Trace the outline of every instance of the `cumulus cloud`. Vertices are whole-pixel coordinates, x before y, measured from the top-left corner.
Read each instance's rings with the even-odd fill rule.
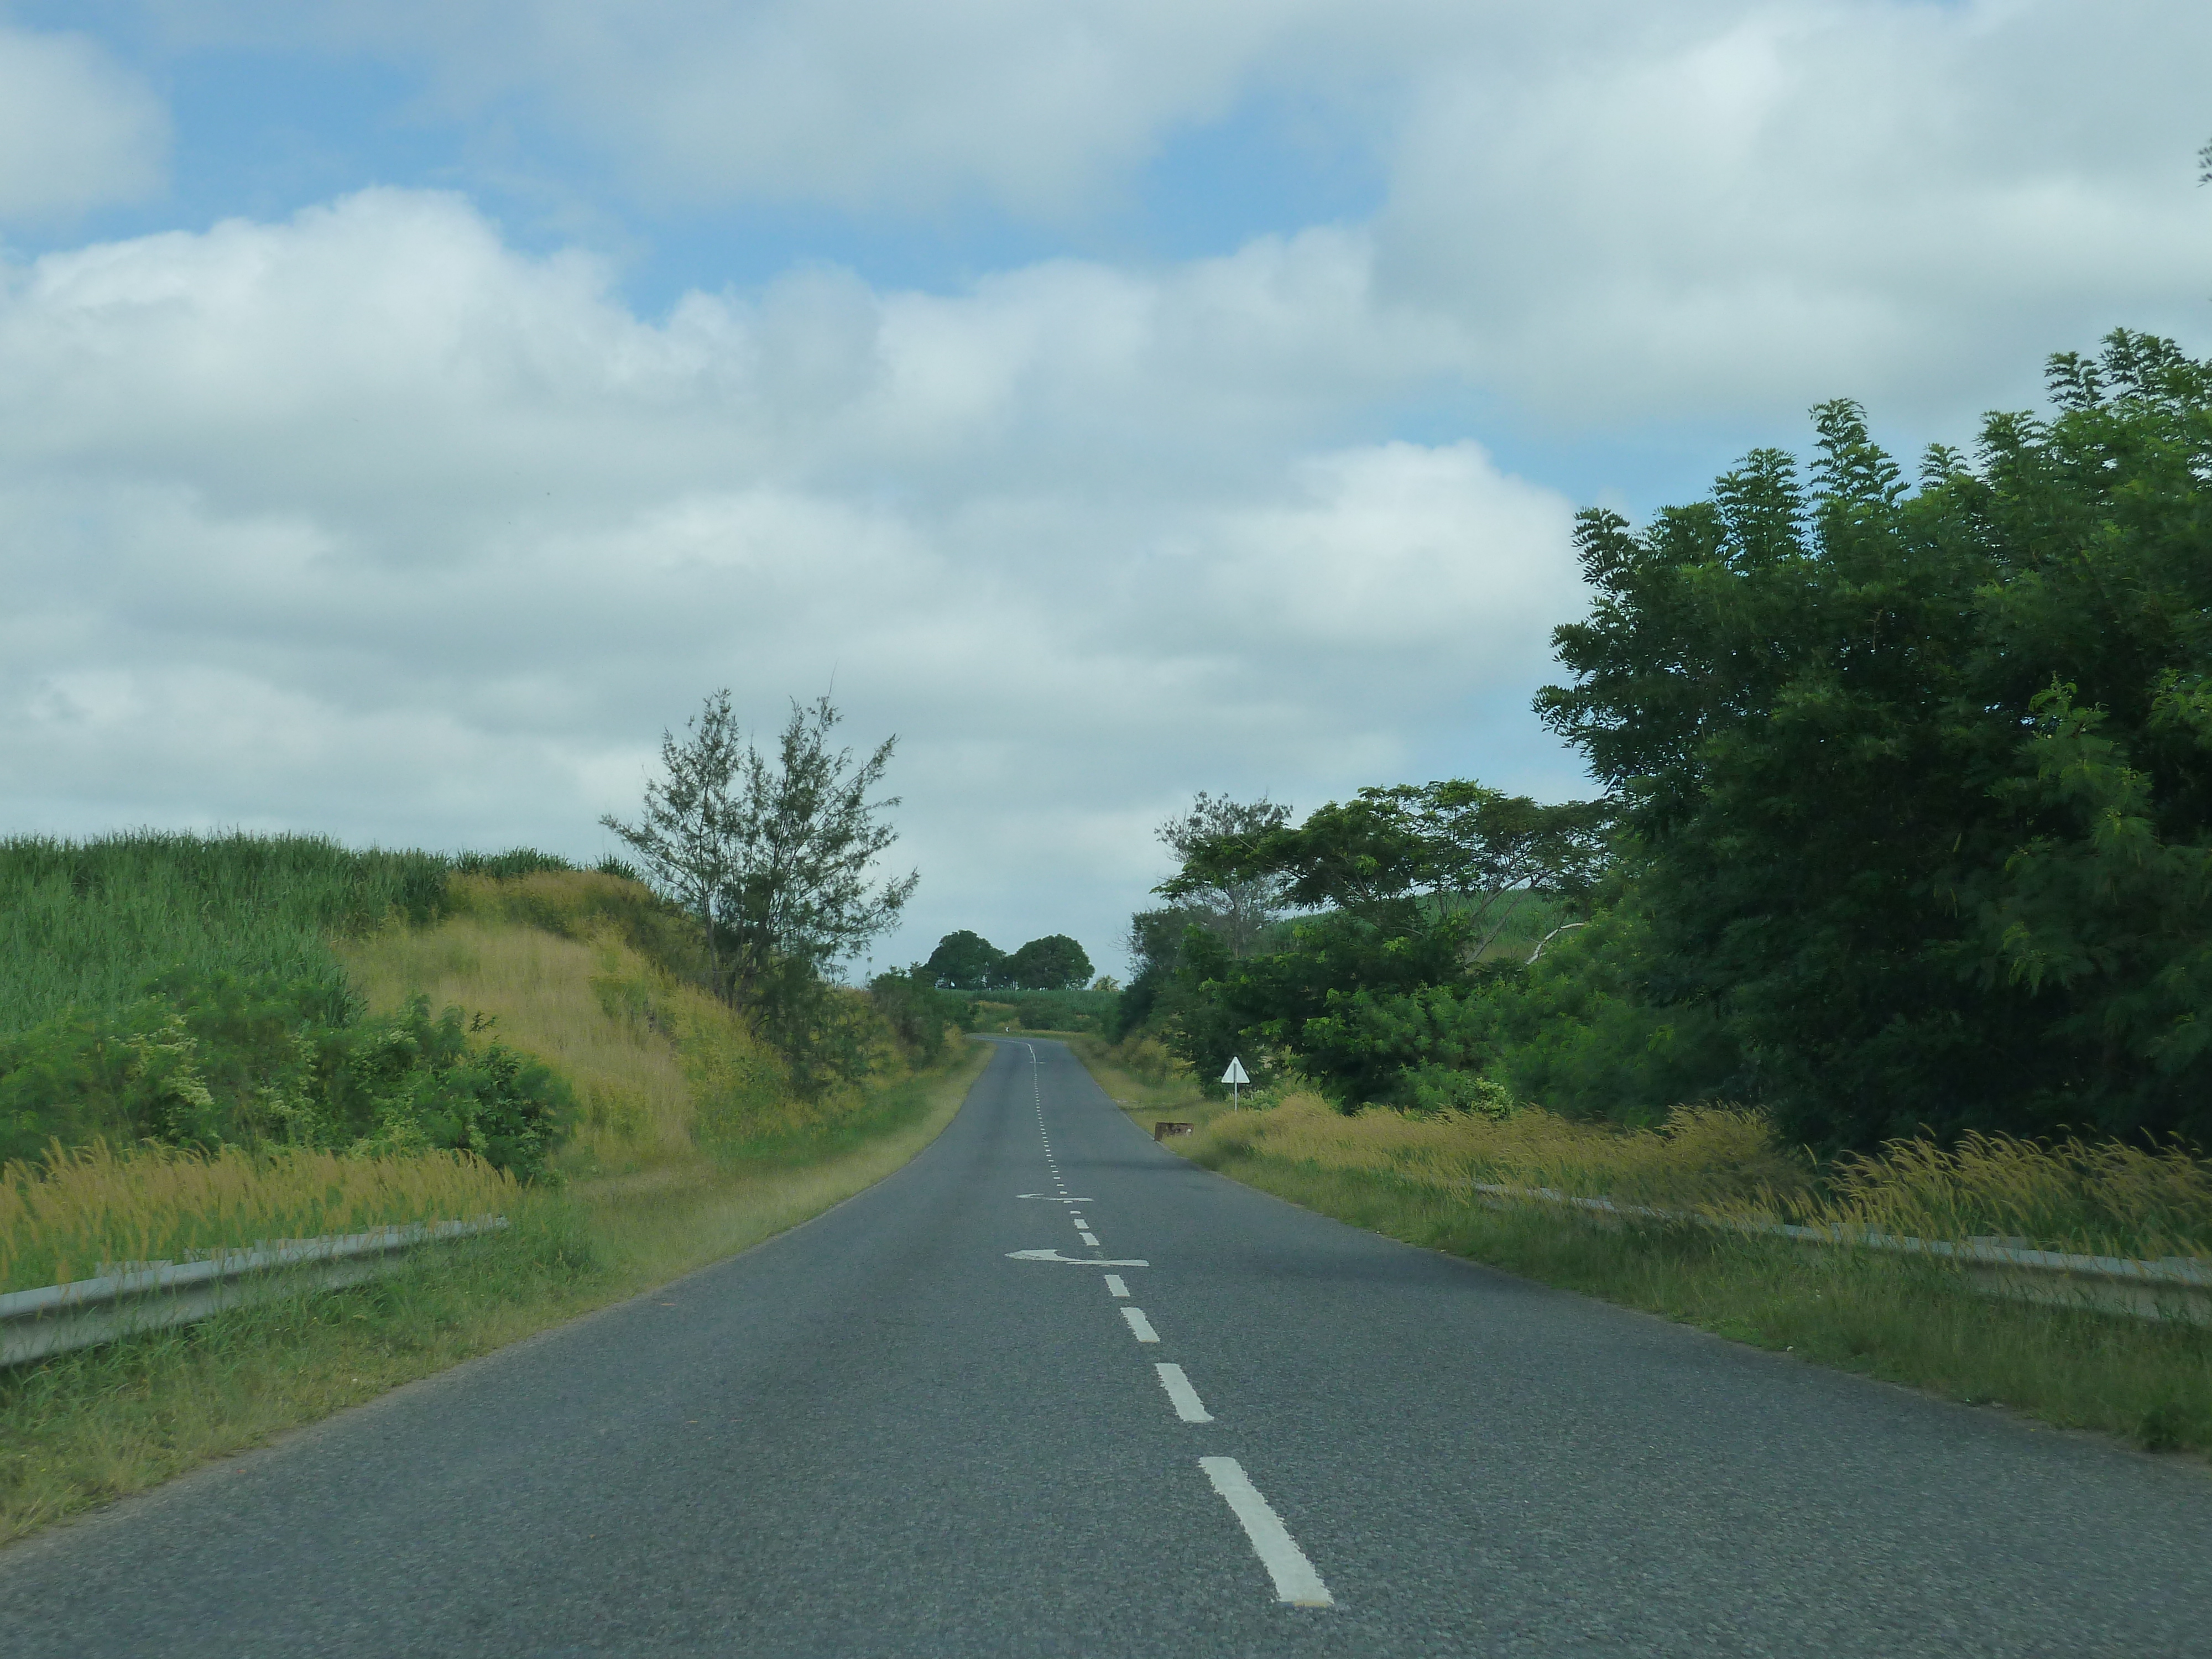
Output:
[[[45,220],[147,195],[164,181],[168,134],[166,112],[145,85],[115,64],[95,43],[76,35],[34,33],[0,25],[0,221]]]
[[[2041,353],[2087,343],[2117,322],[2205,337],[2204,293],[2212,271],[2212,210],[2194,189],[2190,159],[2211,119],[2197,85],[2212,52],[2212,15],[2143,1],[2087,9],[2048,0],[1939,6],[1855,3],[1670,7],[1589,33],[1587,49],[1519,77],[1462,62],[1421,82],[1397,138],[1389,202],[1375,224],[1383,290],[1462,318],[1478,377],[1578,430],[1659,416],[1789,416],[1819,397],[1856,394],[1950,422],[2031,394]]]
[[[1260,58],[1305,15],[1328,15],[1327,0],[1236,0],[1198,8],[1169,0],[1118,0],[1042,7],[1019,0],[951,0],[926,7],[867,0],[392,0],[300,9],[247,0],[196,0],[168,8],[175,30],[192,40],[304,40],[384,52],[427,67],[437,105],[465,113],[496,106],[534,109],[614,157],[642,188],[662,198],[806,201],[907,215],[980,202],[1052,222],[1084,216],[1083,195],[1116,186],[1177,128],[1224,114]]]
[[[1373,210],[1335,234],[1372,236],[1375,294],[1429,315],[1439,361],[1559,431],[1620,430],[1656,420],[1790,416],[1816,398],[1853,392],[1951,434],[1989,402],[2021,402],[2042,352],[2084,343],[2118,321],[2204,338],[2212,219],[2190,165],[2209,122],[2197,84],[2212,54],[2212,11],[2164,1],[1920,0],[1596,0],[1540,8],[1504,0],[1226,0],[1204,6],[1146,0],[1039,7],[1004,0],[439,0],[300,8],[194,0],[191,27],[255,42],[304,40],[384,52],[418,65],[440,106],[464,122],[534,119],[611,161],[641,195],[697,202],[822,204],[892,222],[969,202],[1057,226],[1121,212],[1184,137],[1238,128],[1264,149],[1269,110],[1297,108],[1323,149],[1362,159],[1377,182]]]
[[[908,848],[930,877],[917,927],[1022,927],[1054,903],[1100,953],[1153,857],[1141,828],[1200,783],[1304,797],[1390,775],[1425,724],[1461,720],[1467,698],[1523,690],[1541,665],[1543,629],[1577,603],[1560,498],[1500,472],[1477,446],[1324,441],[1334,413],[1422,355],[1368,303],[1359,244],[1322,234],[1146,277],[1066,261],[990,279],[958,295],[878,292],[835,270],[803,270],[756,299],[694,294],[659,322],[638,318],[587,257],[524,255],[457,197],[374,190],[273,225],[243,222],[52,254],[16,272],[0,298],[0,562],[15,602],[0,626],[0,785],[30,819],[61,828],[161,819],[335,825],[392,840],[594,847],[596,814],[630,805],[659,732],[724,682],[757,724],[833,683],[860,739],[900,731]]]
[[[59,251],[0,270],[0,781],[29,820],[71,828],[146,818],[323,824],[399,841],[555,842],[633,795],[658,730],[726,681],[757,722],[834,682],[860,739],[900,730],[909,853],[928,873],[915,950],[952,925],[1016,934],[1053,904],[1096,954],[1158,861],[1146,830],[1191,787],[1269,789],[1303,805],[1360,783],[1450,770],[1564,793],[1575,777],[1524,712],[1552,626],[1579,605],[1560,494],[1501,467],[1476,437],[1579,445],[1601,474],[1643,435],[1696,426],[1785,442],[1815,398],[1860,395],[1884,431],[1960,440],[1980,408],[2032,402],[2041,356],[2127,323],[2205,349],[2212,208],[2192,180],[2212,15],[2149,0],[2085,9],[2058,0],[1694,0],[1534,7],[1496,0],[1093,4],[667,0],[390,0],[312,8],[198,0],[166,9],[183,48],[381,53],[419,70],[426,108],[461,135],[447,178],[471,182],[474,142],[655,213],[760,203],[830,205],[879,228],[972,207],[1048,225],[1110,218],[1201,128],[1265,142],[1268,100],[1313,112],[1322,142],[1372,161],[1371,209],[1234,237],[1201,259],[1041,258],[928,292],[802,260],[758,290],[693,293],[647,316],[590,251],[525,253],[464,194],[372,189],[295,215]],[[158,155],[158,114],[88,46],[39,40],[51,85],[94,86],[33,136],[137,107],[139,145],[74,142],[51,206],[131,188],[123,155]],[[19,34],[0,33],[0,123],[30,107],[4,95]]]

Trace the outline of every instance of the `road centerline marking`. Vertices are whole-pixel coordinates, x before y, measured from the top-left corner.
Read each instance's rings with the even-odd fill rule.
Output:
[[[1198,1460],[1215,1489],[1231,1509],[1273,1583],[1279,1601],[1293,1606],[1334,1607],[1334,1598],[1305,1554],[1291,1537],[1278,1515],[1258,1492],[1235,1458],[1214,1456]]]
[[[1086,1247],[1099,1248],[1100,1241],[1096,1234],[1088,1231],[1079,1231],[1079,1238]]]
[[[1138,1342],[1151,1344],[1158,1342],[1160,1339],[1142,1310],[1133,1307],[1125,1307],[1119,1310]]]
[[[1126,1298],[1129,1294],[1127,1285],[1119,1274],[1109,1274],[1103,1275],[1105,1285],[1110,1296],[1118,1298]]]
[[[1179,1364],[1156,1362],[1155,1370],[1181,1420],[1195,1424],[1210,1423],[1215,1420],[1206,1409]]]

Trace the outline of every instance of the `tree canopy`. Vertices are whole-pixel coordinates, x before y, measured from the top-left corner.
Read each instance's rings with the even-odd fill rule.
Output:
[[[1079,988],[1088,983],[1093,973],[1092,964],[1079,943],[1065,934],[1051,934],[1025,943],[1006,960],[1005,978],[1014,987],[1024,989],[1042,990]]]
[[[1231,1048],[1265,1047],[1352,1105],[1366,1099],[1450,1104],[1451,1076],[1474,1072],[1559,1108],[1634,1117],[1702,1097],[1762,1103],[1787,1137],[1834,1150],[1927,1130],[2212,1136],[2212,371],[2168,341],[2118,331],[2094,354],[2050,360],[2051,414],[1987,416],[1972,458],[1934,446],[1911,483],[1847,399],[1817,407],[1810,468],[1778,449],[1754,449],[1700,501],[1661,510],[1640,530],[1603,509],[1581,514],[1575,537],[1594,605],[1553,636],[1565,677],[1537,699],[1544,720],[1583,750],[1607,799],[1549,807],[1463,781],[1367,789],[1291,825],[1194,839],[1159,909],[1138,918],[1139,971],[1124,1010],[1155,1022],[1204,1075]],[[1204,894],[1263,877],[1297,916],[1241,958],[1203,926]]]
[[[2212,372],[2166,342],[2119,331],[2094,360],[2063,354],[2049,368],[2056,416],[1990,416],[1974,468],[1945,448],[1929,451],[1912,491],[1850,402],[1821,405],[1809,493],[1785,454],[1756,451],[1701,504],[1666,511],[1640,536],[1605,512],[1581,515],[1582,562],[1599,599],[1590,618],[1556,635],[1571,682],[1543,693],[1539,707],[1626,801],[1637,881],[1655,933],[1648,993],[1656,1002],[1719,1009],[1741,1049],[1735,1090],[1770,1101],[1792,1133],[1824,1144],[1857,1144],[1920,1127],[2203,1131],[2212,955]]]
[[[1006,955],[974,931],[963,929],[943,936],[924,965],[935,984],[953,989],[980,990],[1000,982]]]

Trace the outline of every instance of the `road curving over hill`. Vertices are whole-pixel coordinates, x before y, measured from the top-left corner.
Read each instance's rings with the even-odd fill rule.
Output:
[[[1151,1145],[1057,1043],[1006,1041],[947,1131],[902,1170],[817,1219],[742,1255],[0,1553],[0,1651],[15,1659],[135,1655],[1082,1656],[1866,1655],[2177,1655],[2212,1653],[2212,1480],[2200,1469],[1812,1367],[1357,1231],[1208,1174]]]

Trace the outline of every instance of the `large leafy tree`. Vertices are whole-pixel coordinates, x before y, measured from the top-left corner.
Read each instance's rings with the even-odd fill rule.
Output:
[[[1822,405],[1809,490],[1783,453],[1755,451],[1701,503],[1662,511],[1641,534],[1603,511],[1581,515],[1577,544],[1596,601],[1590,617],[1555,635],[1571,683],[1546,690],[1538,706],[1626,802],[1631,867],[1650,933],[1639,989],[1654,1004],[1709,1009],[1729,1026],[1746,1069],[1732,1082],[1770,1103],[1789,1133],[1822,1146],[1858,1145],[1921,1127],[2206,1132],[2212,932],[2212,371],[2165,341],[2118,332],[2097,357],[2052,360],[2053,418],[1996,415],[1984,424],[1977,465],[1931,448],[1913,490],[1848,401]]]
[[[1091,963],[1079,944],[1068,935],[1054,934],[1028,941],[1006,959],[1005,976],[1013,986],[1024,989],[1060,989],[1081,987],[1089,981],[1093,971]]]
[[[924,966],[935,984],[957,989],[976,991],[1000,983],[1006,960],[1006,954],[972,930],[961,929],[942,937]]]

